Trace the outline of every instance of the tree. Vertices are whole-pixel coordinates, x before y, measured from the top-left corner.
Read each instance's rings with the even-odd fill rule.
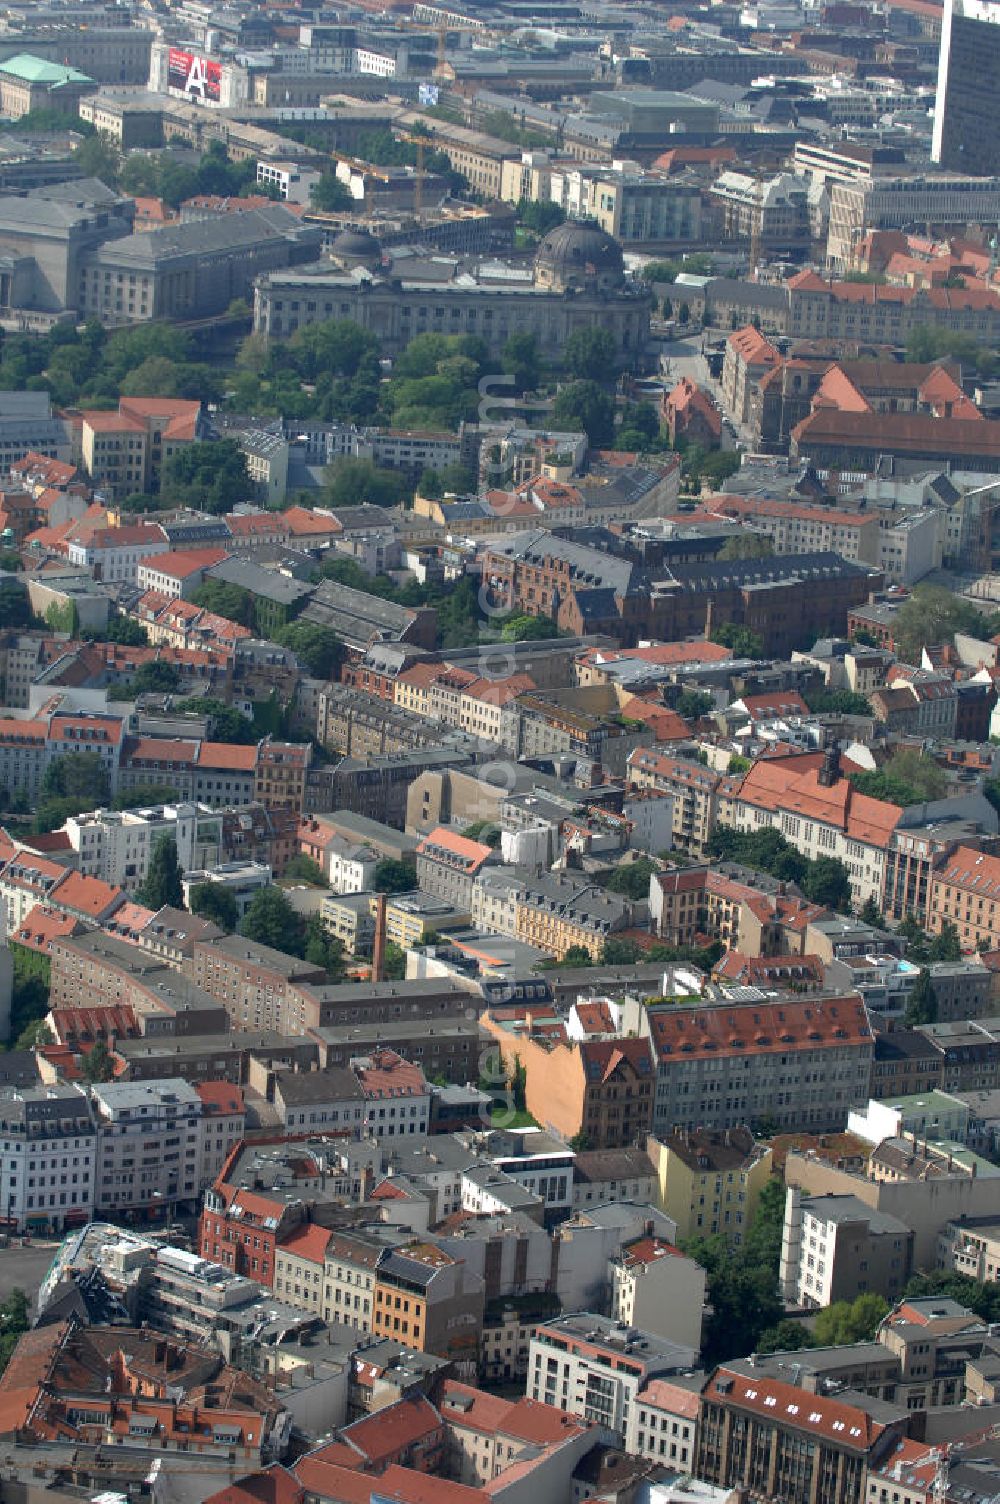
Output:
[[[846,866],[839,858],[821,856],[810,862],[801,880],[802,891],[809,901],[835,910],[848,911],[851,905],[850,875]]]
[[[930,961],[951,962],[960,960],[962,955],[959,933],[955,924],[950,920],[943,920],[939,933],[930,941],[929,952]]]
[[[853,1302],[842,1300],[820,1310],[815,1318],[814,1335],[819,1346],[843,1345],[873,1340],[879,1325],[890,1309],[887,1303],[879,1294],[867,1292],[857,1296]]]
[[[802,696],[811,711],[817,714],[829,713],[834,714],[872,716],[872,706],[865,696],[846,690],[832,690],[823,688],[806,690]]]
[[[320,887],[325,887],[329,886],[321,868],[317,862],[303,853],[298,853],[292,857],[285,867],[283,877],[302,881]]]
[[[904,1021],[907,1027],[914,1027],[921,1024],[931,1024],[937,1022],[938,1012],[938,1000],[928,971],[925,969],[920,971],[915,984],[909,995],[904,1017]]]
[[[718,555],[719,560],[743,560],[769,557],[774,554],[774,542],[768,535],[749,532],[743,532],[733,535],[727,539]]]
[[[946,791],[946,778],[944,772],[932,758],[914,748],[902,748],[897,750],[881,768],[851,775],[851,781],[858,790],[866,795],[905,807],[914,804],[942,798]]]
[[[560,965],[568,968],[589,966],[593,965],[593,958],[588,950],[584,946],[574,945],[568,948],[561,960]]]
[[[404,980],[406,972],[406,952],[395,942],[390,941],[386,943],[383,965],[384,980]]]
[[[322,967],[332,979],[341,979],[344,971],[344,947],[342,941],[326,929],[319,913],[315,913],[310,916],[305,925],[304,946],[304,958],[312,965]]]
[[[713,707],[713,701],[711,695],[702,691],[687,689],[679,695],[675,708],[678,714],[686,720],[696,720],[710,712]]]
[[[341,643],[332,628],[320,624],[304,621],[294,621],[275,631],[274,640],[291,650],[314,678],[330,679],[339,667],[342,656]]]
[[[252,629],[254,625],[254,597],[240,586],[219,580],[206,579],[192,595],[193,602],[206,610]]]
[[[591,326],[574,330],[567,339],[563,351],[563,362],[568,372],[577,379],[588,381],[606,381],[615,369],[617,353],[616,341],[610,330],[596,324]]]
[[[756,1350],[761,1356],[776,1352],[793,1351],[816,1346],[816,1341],[809,1329],[802,1321],[792,1318],[784,1318],[774,1326],[764,1331],[756,1343]]]
[[[180,682],[180,671],[174,664],[152,660],[141,665],[136,671],[131,681],[131,692],[136,695],[143,693],[171,693],[176,690]]]
[[[601,960],[603,964],[614,966],[626,966],[633,965],[641,959],[642,952],[638,944],[631,940],[610,937],[604,941],[601,951]]]
[[[879,909],[877,901],[873,895],[869,895],[862,906],[859,917],[865,923],[879,929],[885,929],[885,918]]]
[[[501,354],[502,369],[504,373],[512,375],[518,392],[535,389],[539,382],[541,371],[541,358],[536,334],[523,332],[511,334],[506,341]]]
[[[96,177],[109,186],[116,186],[122,161],[121,153],[111,135],[107,132],[99,131],[81,142],[74,152],[74,162],[83,177]]]
[[[213,740],[241,745],[254,745],[260,740],[260,736],[251,721],[236,708],[214,697],[201,698],[193,696],[173,701],[173,711],[185,714],[203,715],[208,718],[210,736]]]
[[[729,648],[737,658],[760,658],[763,654],[763,639],[750,628],[726,622],[713,629],[710,637],[713,642]]]
[[[113,1074],[113,1063],[111,1055],[105,1040],[98,1038],[89,1051],[83,1054],[81,1061],[81,1072],[85,1080],[93,1084],[111,1081]]]
[[[702,1357],[708,1365],[754,1351],[763,1332],[775,1328],[782,1317],[782,1304],[778,1294],[778,1279],[785,1196],[781,1179],[773,1176],[762,1189],[753,1219],[742,1246],[731,1250],[721,1236],[688,1240],[684,1250],[706,1268],[708,1301],[713,1311],[706,1326]]]
[[[148,646],[148,634],[144,626],[131,618],[121,615],[110,618],[103,631],[87,630],[80,634],[93,640],[109,642],[127,646]]]
[[[950,643],[957,631],[974,636],[989,635],[987,622],[975,606],[955,595],[944,587],[919,584],[896,613],[893,622],[893,636],[899,656],[909,663],[919,663],[923,647]]]
[[[520,224],[537,235],[543,236],[565,220],[566,215],[561,206],[553,202],[533,202],[521,199],[517,206],[517,217]]]
[[[46,769],[40,789],[44,797],[73,799],[81,809],[93,808],[106,803],[110,794],[110,778],[105,764],[97,753],[87,752],[57,756]]]
[[[374,891],[391,895],[413,891],[415,886],[415,869],[407,862],[390,858],[384,858],[376,865],[373,882]]]
[[[0,1306],[0,1375],[6,1369],[22,1335],[30,1328],[28,1298],[21,1288],[14,1288]]]
[[[138,902],[155,911],[166,905],[179,908],[183,906],[182,870],[179,863],[176,839],[165,834],[160,836],[154,845],[146,877],[136,890],[136,898]]]
[[[507,619],[501,629],[501,640],[514,642],[551,639],[559,636],[559,627],[550,617],[519,614]]]
[[[72,637],[76,636],[79,624],[79,617],[75,602],[67,601],[62,603],[54,602],[47,608],[45,615],[46,624],[50,630],[56,633],[64,633]]]
[[[222,883],[206,882],[192,888],[189,897],[189,909],[192,914],[205,918],[227,933],[232,933],[236,928],[239,917],[238,907],[235,897]]]
[[[333,212],[356,207],[353,197],[349,190],[332,171],[324,171],[309,190],[310,203],[313,208],[322,212]]]
[[[161,493],[167,499],[216,514],[228,513],[238,504],[246,501],[252,492],[245,455],[233,439],[205,440],[178,448],[164,461],[161,480]]]
[[[575,431],[581,430],[586,434],[591,448],[598,449],[610,446],[614,440],[614,405],[607,393],[594,381],[578,380],[560,388],[553,405],[551,418],[552,428]]]
[[[283,891],[273,885],[256,891],[246,914],[238,925],[239,933],[246,938],[289,954],[301,956],[303,948],[302,923]]]
[[[634,901],[641,901],[647,898],[650,888],[650,878],[658,869],[656,862],[648,857],[641,857],[633,862],[620,865],[614,869],[606,884],[608,890],[625,896]]]
[[[325,502],[334,508],[369,503],[385,507],[393,507],[411,496],[412,488],[399,472],[378,467],[370,459],[343,457],[333,461],[325,470]]]

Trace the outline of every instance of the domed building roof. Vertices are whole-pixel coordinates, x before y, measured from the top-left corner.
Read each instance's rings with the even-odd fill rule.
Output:
[[[330,253],[335,259],[357,263],[380,263],[382,254],[381,245],[377,238],[364,228],[352,227],[340,231],[330,244]]]
[[[623,254],[617,241],[595,224],[576,221],[567,221],[547,233],[539,244],[535,258],[535,270],[539,279],[557,286],[593,284],[608,286],[620,284],[624,275]]]

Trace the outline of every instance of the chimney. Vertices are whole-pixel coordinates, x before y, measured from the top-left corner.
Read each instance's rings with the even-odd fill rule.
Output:
[[[817,776],[817,780],[820,786],[828,788],[836,784],[840,776],[840,762],[839,751],[835,743],[825,749],[823,762]]]
[[[384,971],[386,940],[386,919],[387,897],[383,892],[377,895],[375,910],[375,932],[373,946],[372,973],[372,982],[381,982],[384,978]]]

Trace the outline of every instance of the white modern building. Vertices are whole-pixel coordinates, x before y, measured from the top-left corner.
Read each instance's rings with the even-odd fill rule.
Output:
[[[84,874],[130,890],[138,886],[146,877],[153,851],[160,837],[167,836],[176,841],[179,865],[184,869],[210,865],[219,860],[222,839],[221,818],[206,805],[178,803],[121,811],[100,809],[69,818],[62,827],[78,857],[79,870]]]

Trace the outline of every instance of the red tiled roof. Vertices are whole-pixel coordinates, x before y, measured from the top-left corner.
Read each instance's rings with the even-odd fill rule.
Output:
[[[751,1411],[768,1418],[771,1423],[793,1426],[798,1431],[819,1436],[849,1450],[866,1453],[886,1429],[865,1411],[839,1401],[807,1393],[798,1387],[755,1374],[749,1376],[724,1367],[717,1370],[706,1387],[705,1398],[715,1403]]]
[[[98,878],[71,871],[55,886],[50,895],[53,902],[73,911],[97,920],[122,903],[125,896],[122,889],[108,884]]]
[[[305,1490],[291,1471],[276,1463],[257,1473],[241,1478],[234,1483],[208,1496],[203,1504],[301,1504]]]
[[[438,826],[423,839],[417,849],[418,855],[436,856],[435,848],[457,858],[471,872],[477,871],[493,853],[489,846],[462,836],[442,826]]]
[[[53,940],[70,936],[78,929],[79,921],[75,916],[66,914],[53,909],[44,904],[37,904],[11,937],[13,942],[44,954],[50,950]]]
[[[441,1417],[433,1405],[422,1394],[406,1397],[372,1415],[363,1417],[342,1431],[342,1439],[360,1451],[371,1465],[389,1461],[420,1441],[432,1436],[443,1428]]]
[[[194,1083],[194,1088],[202,1101],[204,1115],[209,1116],[231,1116],[243,1113],[245,1109],[244,1097],[241,1088],[221,1080]]]
[[[220,742],[202,742],[196,759],[199,767],[238,771],[253,771],[257,763],[258,748],[256,744],[245,745]]]
[[[194,550],[182,550],[164,553],[155,557],[147,567],[172,578],[184,579],[229,557],[229,550],[217,547]]]
[[[733,1053],[752,1055],[786,1053],[797,1049],[818,1050],[829,1048],[843,1049],[850,1044],[871,1040],[871,1030],[864,1004],[856,995],[838,998],[783,999],[779,1002],[764,1001],[747,1004],[700,1006],[651,1011],[649,1021],[654,1050],[659,1056],[688,1060],[714,1058]]]
[[[297,1226],[279,1246],[279,1251],[284,1251],[294,1256],[303,1258],[322,1266],[327,1246],[331,1236],[331,1229],[310,1223]]]

